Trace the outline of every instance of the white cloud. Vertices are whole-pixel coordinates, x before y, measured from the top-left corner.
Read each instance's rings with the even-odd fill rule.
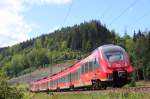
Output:
[[[25,20],[24,15],[24,11],[29,11],[30,6],[35,5],[49,5],[53,4],[58,5],[70,3],[73,0],[0,0],[0,33],[0,47],[10,46],[15,44],[26,40],[30,38],[28,33],[32,31],[33,28],[40,27],[36,24],[32,23],[30,24]],[[57,28],[53,29],[54,30]]]
[[[29,38],[27,33],[31,31],[31,29],[30,25],[26,23],[22,14],[23,9],[24,9],[22,5],[22,1],[21,3],[20,0],[1,0],[0,3],[0,23],[1,21],[0,28],[0,47],[8,46],[27,40]]]
[[[32,4],[42,5],[55,4],[57,5],[66,4],[70,3],[72,0],[23,0],[27,3]]]

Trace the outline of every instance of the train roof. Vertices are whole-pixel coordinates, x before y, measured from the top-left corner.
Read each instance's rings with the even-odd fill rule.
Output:
[[[118,50],[124,51],[125,50],[121,47],[117,45],[109,44],[107,45],[103,45],[98,48],[99,49],[103,52],[104,52],[115,50],[113,51]]]

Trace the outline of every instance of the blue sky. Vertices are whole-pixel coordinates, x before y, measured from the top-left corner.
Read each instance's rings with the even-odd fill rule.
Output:
[[[80,23],[85,21],[89,21],[93,19],[100,20],[102,24],[105,24],[110,30],[114,29],[115,31],[121,35],[123,35],[126,28],[128,34],[133,35],[134,30],[138,31],[140,29],[144,31],[147,29],[149,30],[150,28],[150,20],[149,22],[150,14],[150,8],[149,3],[150,5],[150,0],[1,0],[0,3],[0,20],[2,24],[0,26],[0,47],[9,46],[14,45],[15,44],[40,35],[51,32],[62,27],[71,26],[75,24],[80,24]],[[68,11],[71,5],[71,9],[69,15],[68,12]],[[64,24],[64,21],[67,14],[68,14],[68,16]]]

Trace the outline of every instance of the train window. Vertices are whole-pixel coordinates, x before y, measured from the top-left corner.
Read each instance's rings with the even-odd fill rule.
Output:
[[[83,74],[89,72],[92,68],[92,62],[88,62],[82,65],[81,64],[80,72],[81,70],[81,74]],[[80,75],[80,74],[79,73],[79,75]]]
[[[39,88],[39,84],[35,85],[38,87],[35,88]]]
[[[89,62],[87,62],[86,65],[87,70],[85,71],[88,72],[89,70]]]
[[[41,89],[42,85],[42,84],[39,85]]]
[[[31,88],[35,88],[35,85],[31,85]]]
[[[115,51],[111,52],[106,52],[105,54],[108,61],[116,61],[114,62],[121,60],[125,59],[124,58],[124,56],[122,52],[120,51]]]
[[[74,79],[74,73],[72,73],[71,76],[71,81],[75,80]]]
[[[62,83],[61,82],[61,78],[58,79],[58,84]]]
[[[67,77],[69,83],[71,79],[71,74],[68,74]]]
[[[86,73],[85,72],[85,70],[84,67],[85,69],[85,64],[83,64],[82,67],[82,74]]]
[[[53,86],[53,81],[51,81],[50,84],[50,86]]]
[[[41,87],[43,87],[43,83],[42,82]]]
[[[84,73],[88,72],[88,63],[86,63],[84,67],[85,71],[84,69],[85,72]]]
[[[84,75],[85,71],[85,63],[83,66],[83,72],[82,72]]]
[[[78,71],[78,81],[80,78],[80,68]]]
[[[65,81],[63,82],[67,82],[66,74],[64,78]]]
[[[65,82],[67,82],[67,75],[65,75]]]
[[[61,83],[65,82],[64,81],[64,77],[62,77],[62,79]]]
[[[79,70],[77,70],[77,80],[79,80],[80,74]]]
[[[56,84],[56,80],[54,80],[54,86]]]
[[[62,77],[62,82],[61,83],[65,82],[64,81],[64,77]]]
[[[42,85],[42,84],[40,84],[39,86],[41,89]]]
[[[75,80],[74,79],[74,73],[72,73],[71,77],[71,81]]]
[[[66,74],[66,82],[68,82],[68,78]]]
[[[71,72],[70,77],[70,81],[72,81],[73,76]]]
[[[54,84],[54,79],[52,82],[52,87]]]
[[[73,81],[75,76],[73,72],[72,75],[72,81]]]
[[[55,81],[54,83],[55,80],[54,79],[52,83],[54,84],[52,85],[55,85]]]
[[[45,85],[47,84],[43,83],[43,87],[45,87]]]
[[[77,80],[77,70],[75,73],[75,80]]]
[[[56,81],[56,86],[58,83],[58,78]]]
[[[44,86],[48,86],[48,85],[47,81],[45,84],[44,82]]]
[[[53,80],[52,84],[55,85],[55,82]]]
[[[55,86],[57,84],[57,80],[55,80]]]
[[[54,85],[56,85],[56,80],[54,80]]]
[[[65,75],[64,77],[64,84],[65,82]]]
[[[63,76],[60,80],[60,83],[64,82],[63,81]]]
[[[77,80],[77,74],[78,76],[77,72],[78,73],[76,70],[75,75],[75,80]]]
[[[86,65],[82,64],[81,67],[81,74],[84,74],[84,66]]]
[[[58,83],[58,79],[56,79],[56,86]]]
[[[74,72],[74,80],[76,80],[76,72]]]
[[[100,68],[100,64],[99,66],[98,59],[96,58],[94,58],[93,63],[93,69],[97,69]]]
[[[64,83],[64,77],[62,77],[62,83]]]
[[[62,83],[61,82],[61,78],[58,79],[58,84]]]
[[[51,85],[52,87],[54,82],[52,81],[51,81]]]
[[[50,84],[47,86],[52,86],[52,82],[51,81],[47,84]]]
[[[33,85],[33,88],[38,88],[38,85]]]
[[[68,82],[68,78],[66,74],[66,82]]]
[[[58,84],[60,84],[61,80],[61,78],[58,79]]]
[[[45,87],[46,85],[46,83],[42,83],[42,87]]]
[[[90,61],[89,64],[89,71],[93,70],[92,69],[92,61]]]
[[[41,84],[39,84],[38,86],[40,89],[41,85]]]
[[[74,81],[76,78],[76,72],[72,72],[74,73],[71,73],[71,81]]]

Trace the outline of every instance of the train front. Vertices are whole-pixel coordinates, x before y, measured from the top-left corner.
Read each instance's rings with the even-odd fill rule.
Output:
[[[101,63],[103,66],[103,70],[106,75],[108,81],[112,81],[113,86],[116,87],[120,87],[130,82],[131,80],[132,75],[133,71],[133,67],[132,66],[128,55],[125,50],[121,47],[116,45],[105,45],[100,47],[99,48],[99,49],[101,53],[100,52],[101,59]]]

